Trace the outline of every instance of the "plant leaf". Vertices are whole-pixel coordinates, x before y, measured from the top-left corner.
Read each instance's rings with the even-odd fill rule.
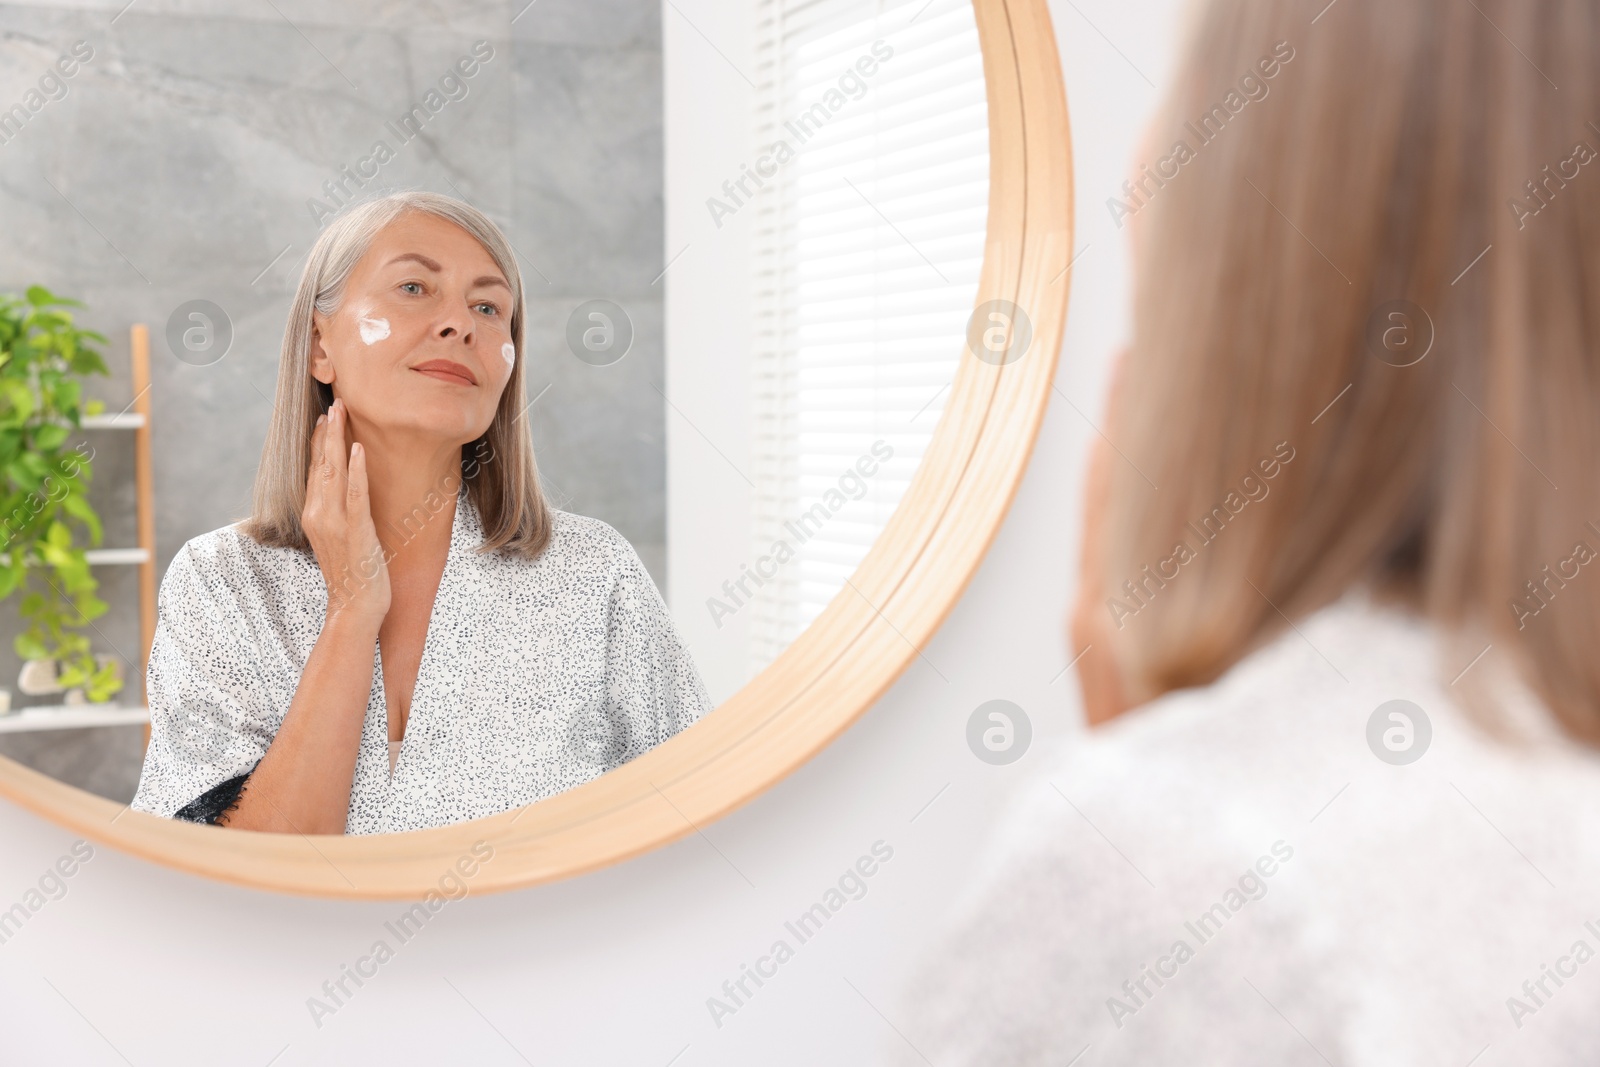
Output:
[[[70,515],[82,521],[88,529],[92,544],[99,545],[103,536],[101,521],[85,497],[76,493],[71,493],[60,499],[61,507]]]
[[[66,440],[70,432],[70,427],[57,423],[49,423],[38,427],[33,433],[33,445],[35,449],[46,451],[53,451],[59,448]]]
[[[26,660],[49,659],[49,651],[31,630],[17,635],[13,642],[14,650],[18,656]]]

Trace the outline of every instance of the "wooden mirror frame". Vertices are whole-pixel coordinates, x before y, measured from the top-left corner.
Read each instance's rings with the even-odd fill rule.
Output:
[[[304,835],[233,831],[140,813],[0,757],[0,796],[99,843],[179,870],[254,888],[333,898],[411,900],[527,887],[595,870],[677,840],[738,808],[810,759],[876,702],[911,664],[962,594],[999,529],[1032,454],[1059,358],[1070,280],[1073,192],[1069,126],[1063,79],[1046,0],[973,0],[987,85],[991,168],[985,256],[975,305],[1006,299],[1025,311],[1034,329],[1031,343],[1020,358],[998,365],[964,351],[945,410],[907,492],[854,574],[816,620],[768,667],[692,728],[585,785],[498,815],[426,830],[380,835]]]

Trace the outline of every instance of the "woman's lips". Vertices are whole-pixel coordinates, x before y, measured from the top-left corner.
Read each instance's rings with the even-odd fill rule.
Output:
[[[460,364],[445,360],[432,360],[412,367],[415,371],[442,381],[472,386],[477,386],[476,380],[468,368]]]

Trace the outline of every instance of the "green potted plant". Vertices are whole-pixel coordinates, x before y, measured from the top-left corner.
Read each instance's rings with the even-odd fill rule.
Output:
[[[120,665],[113,657],[95,657],[83,628],[107,610],[76,534],[86,534],[91,545],[101,543],[102,524],[87,499],[93,449],[66,447],[85,414],[99,414],[104,403],[82,399],[82,380],[90,374],[109,374],[105,361],[89,342],[107,343],[103,334],[77,328],[67,306],[85,306],[37,285],[28,288],[25,299],[0,293],[0,600],[19,594],[18,611],[28,627],[14,639],[15,652],[25,660],[54,662],[58,689],[80,689],[90,702],[105,701],[122,688]]]

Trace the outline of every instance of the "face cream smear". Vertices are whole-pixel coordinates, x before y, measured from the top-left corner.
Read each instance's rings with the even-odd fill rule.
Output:
[[[502,345],[501,354],[508,365],[513,365],[515,361],[515,348],[512,343],[507,342]]]
[[[359,319],[358,324],[361,336],[365,344],[371,345],[390,336],[390,326],[387,320],[382,318],[370,318],[364,317]]]

